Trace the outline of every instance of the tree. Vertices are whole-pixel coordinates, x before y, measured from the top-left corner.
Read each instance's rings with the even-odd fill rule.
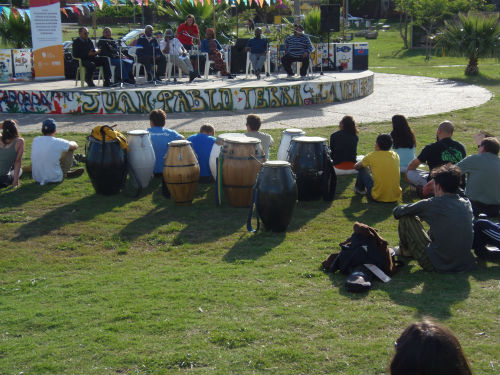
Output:
[[[315,7],[308,12],[305,17],[304,24],[305,22],[305,29],[306,33],[316,36],[321,35],[321,13],[320,8],[316,7]]]
[[[430,54],[432,46],[431,42],[435,31],[438,26],[444,19],[450,15],[449,8],[450,0],[414,0],[413,16],[414,24],[422,29],[426,33],[425,44],[426,60],[430,59]]]
[[[476,75],[479,73],[478,62],[478,58],[499,57],[500,49],[499,44],[500,32],[500,28],[498,15],[488,16],[475,13],[464,14],[460,13],[457,20],[451,21],[445,21],[445,26],[441,29],[437,39],[437,47],[442,49],[447,53],[454,56],[462,56],[467,57],[469,61],[465,71],[465,75]]]
[[[0,22],[0,37],[3,43],[11,47],[16,48],[30,48],[32,44],[31,37],[31,26],[30,19],[27,17],[24,18],[15,14],[11,12],[9,18],[4,21],[5,22]]]
[[[199,2],[195,5],[189,1],[182,1],[175,4],[171,3],[165,7],[158,6],[159,13],[168,14],[172,19],[173,23],[178,24],[185,22],[187,15],[190,14],[194,15],[195,19],[200,31],[200,38],[203,39],[205,34],[205,29],[213,27],[213,5],[209,2],[205,2],[202,4]],[[227,11],[229,8],[229,4],[222,2],[216,6],[215,11],[217,38],[228,33],[233,23],[231,18],[228,16]]]
[[[395,10],[400,13],[399,26],[400,35],[403,41],[405,50],[409,48],[408,39],[408,30],[412,15],[413,15],[414,11],[415,0],[395,0]]]

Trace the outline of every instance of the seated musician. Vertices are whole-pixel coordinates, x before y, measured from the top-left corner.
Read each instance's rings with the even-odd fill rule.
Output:
[[[97,45],[100,50],[100,56],[109,57],[112,65],[116,67],[115,70],[115,81],[123,81],[128,83],[135,84],[135,80],[133,74],[133,61],[127,59],[124,55],[120,55],[120,51],[118,46],[116,42],[112,37],[112,33],[111,28],[105,27],[103,30],[103,34],[99,41]],[[121,62],[121,68],[119,67]]]
[[[269,160],[269,152],[270,148],[274,142],[274,140],[271,135],[260,131],[259,130],[261,126],[261,118],[257,115],[251,114],[247,116],[246,124],[247,132],[244,134],[247,136],[256,138],[261,140],[261,145],[266,156]]]
[[[282,63],[284,68],[287,73],[288,77],[292,77],[294,75],[291,67],[292,62],[301,62],[300,74],[302,77],[306,76],[309,63],[309,58],[310,54],[313,50],[312,44],[309,38],[303,34],[303,27],[299,24],[294,25],[294,34],[289,36],[285,40],[285,54],[282,59]]]
[[[161,46],[163,54],[169,55],[170,59],[175,67],[180,67],[183,73],[189,75],[189,82],[191,82],[197,77],[197,73],[193,69],[187,50],[186,50],[178,39],[174,37],[173,31],[170,29],[165,29],[165,38]]]
[[[209,183],[214,182],[211,172],[209,164],[210,156],[212,149],[214,143],[216,139],[214,136],[215,132],[213,125],[209,124],[205,124],[201,126],[198,134],[192,135],[186,139],[192,143],[192,147],[198,159],[200,168],[200,172],[199,183]]]
[[[201,44],[201,52],[208,53],[209,59],[214,62],[214,69],[221,72],[221,75],[227,77],[229,80],[235,77],[229,73],[226,66],[221,53],[222,47],[219,42],[215,38],[215,31],[211,28],[207,28],[206,33],[206,39],[203,40]]]
[[[159,44],[157,39],[153,37],[153,27],[150,25],[146,25],[144,35],[140,36],[137,42],[137,53],[138,61],[145,66],[148,81],[157,80],[161,80],[161,76],[164,75],[166,67],[166,58],[161,52]],[[156,72],[153,74],[153,66],[156,66]]]
[[[255,29],[255,37],[248,40],[246,48],[246,52],[250,52],[250,60],[254,69],[254,73],[259,80],[260,78],[260,72],[261,72],[266,59],[266,54],[268,46],[268,40],[261,37],[262,33],[262,29],[259,27]]]
[[[104,72],[104,80],[103,87],[111,87],[110,77],[111,79],[111,72],[108,59],[98,55],[101,50],[96,50],[92,41],[88,37],[88,29],[82,26],[79,30],[79,38],[75,39],[72,46],[73,52],[73,57],[82,59],[82,63],[86,70],[86,74],[85,81],[89,87],[95,87],[93,80],[93,75],[97,66],[103,66]]]

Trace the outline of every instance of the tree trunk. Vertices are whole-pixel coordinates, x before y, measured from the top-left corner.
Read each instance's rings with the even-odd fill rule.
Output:
[[[479,74],[478,63],[478,59],[474,57],[469,58],[469,62],[465,70],[465,75],[470,76],[477,75]]]
[[[408,40],[407,36],[408,30],[408,16],[406,12],[400,14],[400,18],[399,27],[400,35],[403,41],[404,45],[404,49],[408,49]]]

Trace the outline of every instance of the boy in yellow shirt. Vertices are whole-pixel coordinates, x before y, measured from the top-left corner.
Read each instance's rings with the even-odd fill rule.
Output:
[[[354,188],[354,191],[359,194],[367,194],[370,199],[382,202],[394,202],[400,200],[402,192],[400,185],[399,156],[395,152],[390,150],[392,146],[392,137],[388,134],[382,134],[377,137],[375,150],[367,155],[353,167],[358,170],[358,174]],[[369,167],[371,174],[366,168]]]

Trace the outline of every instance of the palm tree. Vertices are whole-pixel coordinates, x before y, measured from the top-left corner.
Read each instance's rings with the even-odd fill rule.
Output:
[[[28,17],[23,18],[23,17],[16,15],[11,12],[9,18],[4,21],[5,22],[0,22],[0,37],[3,43],[8,46],[14,48],[27,48],[31,47],[32,43],[31,38],[31,25],[30,21]]]
[[[498,22],[498,16],[488,16],[472,13],[465,14],[459,13],[458,20],[452,21],[446,21],[444,27],[438,35],[436,46],[451,55],[468,57],[469,61],[465,71],[465,75],[476,75],[479,73],[478,62],[478,58],[499,57],[500,33],[500,26]]]
[[[190,14],[194,15],[195,19],[200,31],[200,38],[204,39],[205,31],[208,28],[213,27],[213,3],[206,1],[202,4],[199,2],[195,5],[189,1],[180,2],[168,4],[166,7],[158,6],[160,13],[164,13],[169,15],[174,23],[178,25],[179,24],[185,22],[187,15]],[[216,27],[217,37],[219,37],[223,34],[227,35],[231,28],[232,22],[226,11],[229,9],[228,3],[222,2],[215,7]]]

